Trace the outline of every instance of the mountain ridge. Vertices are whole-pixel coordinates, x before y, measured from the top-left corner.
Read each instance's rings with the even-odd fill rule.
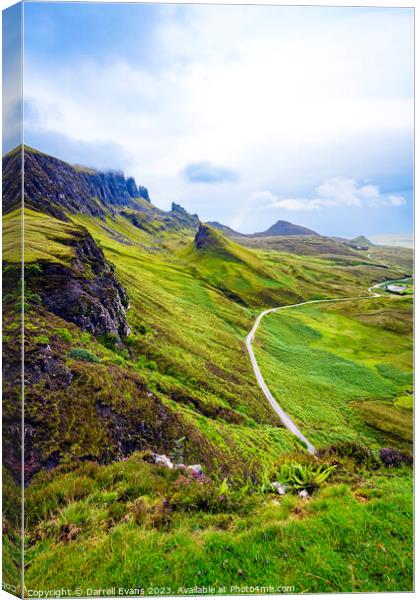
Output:
[[[118,212],[140,229],[155,230],[190,228],[196,231],[199,226],[200,220],[198,214],[191,214],[179,204],[172,202],[171,211],[164,211],[153,205],[147,187],[137,184],[133,176],[126,177],[122,170],[110,169],[104,171],[78,164],[72,164],[26,145],[18,147],[3,156],[3,175],[7,185],[13,187],[3,192],[3,209],[5,214],[20,204],[20,173],[23,153],[25,164],[25,205],[35,210],[41,210],[64,221],[68,220],[65,212],[86,214],[105,219],[107,214]],[[263,231],[247,234],[241,233],[218,221],[210,221],[206,223],[231,238],[240,238],[244,241],[256,238],[293,237],[323,237],[314,230],[285,220],[279,220]],[[362,235],[351,241],[332,237],[346,245],[370,246],[373,244]]]
[[[134,218],[130,214],[125,215],[137,226],[144,227],[151,218],[147,218],[147,212],[163,222],[163,227],[184,227],[197,229],[200,221],[198,215],[190,213],[177,203],[172,202],[171,210],[166,212],[153,205],[147,188],[137,184],[133,176],[126,177],[122,170],[112,169],[104,171],[77,164],[72,164],[24,144],[16,148],[3,156],[3,178],[12,189],[7,189],[3,194],[3,212],[9,212],[20,204],[20,174],[22,170],[22,156],[23,154],[25,172],[24,185],[25,205],[35,210],[40,210],[62,220],[67,221],[66,211],[72,214],[81,213],[104,219],[108,212],[113,213],[122,209],[132,209],[143,214],[143,219]],[[243,234],[217,221],[209,221],[209,225],[221,231],[229,237],[240,237],[244,238],[282,236],[318,236],[318,233],[305,227],[288,222],[279,220],[265,231],[248,234]]]

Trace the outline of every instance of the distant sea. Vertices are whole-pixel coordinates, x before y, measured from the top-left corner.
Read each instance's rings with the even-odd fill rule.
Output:
[[[367,236],[374,244],[378,245],[397,246],[409,248],[414,248],[414,239],[412,234],[379,234],[375,235],[371,235]]]

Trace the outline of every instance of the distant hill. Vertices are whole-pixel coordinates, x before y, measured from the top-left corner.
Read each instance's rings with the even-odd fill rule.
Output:
[[[361,235],[354,238],[349,241],[349,244],[353,246],[361,246],[359,247],[368,246],[374,246],[374,244],[368,239],[365,236]]]
[[[279,220],[265,231],[253,234],[254,237],[283,236],[319,236],[318,233],[308,228],[285,221]]]
[[[268,276],[268,270],[254,253],[240,245],[229,239],[220,231],[207,224],[200,223],[199,228],[195,236],[193,244],[194,251],[193,253],[200,261],[204,257],[221,258],[225,261],[237,263],[245,265],[252,270],[260,273],[265,276]]]
[[[223,232],[225,235],[237,237],[245,237],[245,234],[240,233],[231,228],[216,221],[210,221],[212,222],[207,222],[206,225],[208,225],[218,230]]]
[[[286,236],[319,236],[318,233],[305,227],[288,222],[279,220],[264,232],[259,232],[251,234],[246,234],[240,233],[231,228],[216,221],[207,222],[206,224],[222,232],[229,237],[239,238],[238,237],[244,238],[263,237]]]

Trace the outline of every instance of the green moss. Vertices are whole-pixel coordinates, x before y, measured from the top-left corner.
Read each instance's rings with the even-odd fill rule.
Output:
[[[29,267],[29,263],[35,263],[40,260],[46,260],[54,262],[67,264],[75,257],[73,247],[67,243],[76,234],[80,232],[80,228],[70,223],[65,223],[47,215],[25,208],[24,213],[25,247],[24,255],[25,269],[38,267]],[[20,263],[22,256],[20,244],[16,241],[22,238],[22,212],[18,209],[5,215],[3,222],[3,260],[12,263]]]
[[[67,342],[71,342],[73,338],[71,332],[65,327],[60,327],[55,330],[55,332],[63,341]]]
[[[33,338],[33,341],[37,344],[48,344],[49,342],[49,337],[44,335],[45,336],[37,336]]]
[[[90,351],[82,348],[73,348],[69,350],[68,355],[71,358],[85,362],[99,363],[100,359]]]

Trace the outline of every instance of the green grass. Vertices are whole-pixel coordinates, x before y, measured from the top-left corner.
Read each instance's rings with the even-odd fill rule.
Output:
[[[25,249],[24,254],[25,263],[34,263],[41,260],[67,264],[75,256],[74,251],[67,243],[80,230],[73,224],[65,223],[47,215],[25,208],[24,215]],[[22,212],[19,208],[5,215],[3,219],[3,260],[9,263],[17,263],[21,261],[22,253],[18,240],[22,235]]]
[[[108,337],[98,339],[49,313],[30,298],[25,327],[26,349],[31,360],[42,359],[47,339],[53,361],[72,375],[65,386],[42,380],[26,387],[26,417],[37,423],[36,442],[43,460],[58,457],[62,468],[37,475],[26,489],[25,505],[28,522],[28,562],[26,583],[33,587],[169,586],[177,592],[180,585],[235,585],[292,585],[300,592],[402,590],[411,588],[411,470],[360,472],[356,477],[334,478],[307,503],[291,495],[282,500],[261,495],[256,484],[286,454],[302,449],[296,438],[284,429],[256,384],[244,340],[261,308],[312,299],[365,295],[367,286],[388,276],[400,277],[399,270],[367,266],[359,256],[334,254],[336,244],[305,257],[270,247],[244,248],[218,234],[210,250],[196,251],[191,230],[164,230],[158,218],[139,229],[120,213],[97,220],[84,215],[73,216],[68,224],[27,209],[25,216],[26,264],[35,269],[47,261],[71,264],[76,259],[70,242],[87,228],[105,255],[128,294],[131,307],[127,315],[132,332],[123,345]],[[411,307],[409,299],[388,297],[351,304],[316,306],[269,315],[262,323],[255,344],[258,359],[270,389],[317,447],[339,440],[360,440],[375,449],[390,443],[409,451],[410,404],[404,399],[411,395]],[[120,450],[125,441],[168,454],[179,437],[187,437],[187,463],[202,463],[213,481],[212,510],[189,508],[181,498],[167,523],[163,500],[176,494],[175,475],[132,458],[108,465],[80,464],[82,460],[110,462],[133,450]],[[13,236],[19,231],[19,213],[5,215],[5,261],[15,265],[20,259]],[[242,504],[217,506],[217,490],[225,476],[233,490],[243,489]],[[391,414],[402,429],[399,437],[383,426]],[[12,341],[15,324],[10,316],[3,333]],[[85,362],[92,355],[100,362]]]
[[[409,415],[407,410],[403,411],[397,403],[393,404],[382,401],[365,401],[353,405],[354,409],[360,414],[366,424],[399,440],[396,444],[406,446],[405,442],[411,444],[413,440],[413,421],[412,410]]]
[[[306,501],[290,494],[283,498],[273,495],[263,495],[255,488],[236,490],[230,485],[227,499],[218,498],[218,483],[186,484],[184,475],[142,463],[134,458],[105,468],[87,464],[76,471],[39,476],[27,493],[27,515],[31,544],[28,552],[27,587],[35,589],[49,589],[62,586],[65,572],[65,585],[71,589],[104,588],[108,587],[143,588],[146,595],[152,595],[151,588],[167,588],[171,594],[182,593],[182,589],[197,586],[227,587],[224,593],[231,593],[231,586],[268,587],[292,586],[295,592],[392,591],[412,590],[412,492],[408,468],[393,470],[381,469],[374,474],[361,477],[348,466]]]
[[[317,446],[341,440],[358,439],[375,446],[385,443],[384,433],[391,434],[392,441],[405,447],[412,438],[412,415],[410,411],[389,403],[412,386],[412,340],[409,332],[403,334],[378,326],[366,317],[371,313],[377,317],[378,306],[385,306],[383,298],[348,304],[308,306],[270,314],[263,319],[256,341],[256,353],[264,378],[281,405],[296,421],[306,436]],[[405,318],[411,319],[408,309]]]
[[[413,273],[413,268],[414,254],[412,249],[399,247],[376,246],[369,249],[369,254],[373,260],[379,263],[385,263],[385,264],[398,269],[408,275]]]

